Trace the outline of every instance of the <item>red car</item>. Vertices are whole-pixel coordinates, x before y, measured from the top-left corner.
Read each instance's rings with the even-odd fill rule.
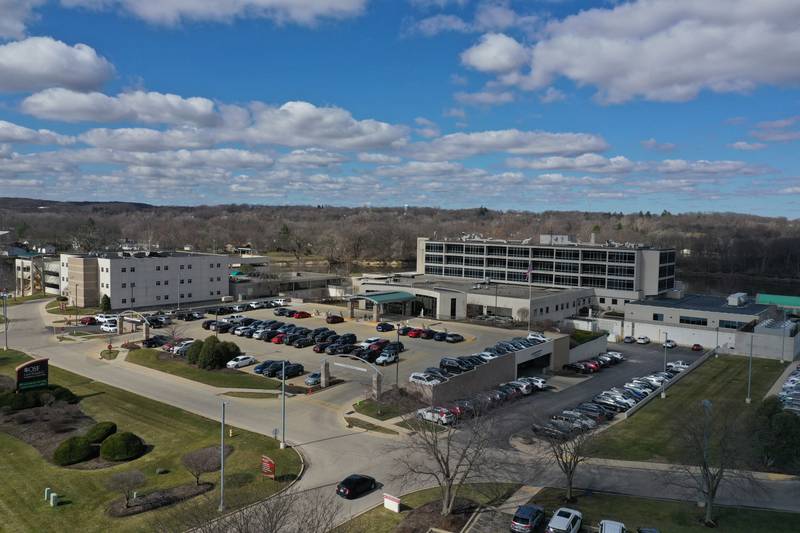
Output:
[[[308,312],[302,311],[296,311],[290,315],[292,316],[290,317],[297,319],[301,319],[308,318],[311,316]]]
[[[601,368],[598,362],[592,361],[588,360],[590,361],[582,361],[582,363],[588,367],[589,367],[591,373],[592,372],[598,372]]]
[[[692,351],[702,351],[703,349],[702,345],[696,343],[691,346]]]
[[[411,329],[408,333],[408,337],[415,338],[419,338],[423,335],[423,330],[419,328],[413,328],[415,329]]]
[[[97,324],[97,320],[92,316],[85,316],[87,317],[82,317],[79,322],[83,325],[93,325]]]
[[[344,322],[344,321],[343,317],[336,315],[331,315],[326,318],[326,323],[331,324],[335,324]]]
[[[368,349],[372,351],[379,351],[390,342],[388,339],[381,339],[373,343],[368,346]]]
[[[286,336],[286,334],[282,333],[279,334],[272,338],[270,342],[274,344],[283,344]]]

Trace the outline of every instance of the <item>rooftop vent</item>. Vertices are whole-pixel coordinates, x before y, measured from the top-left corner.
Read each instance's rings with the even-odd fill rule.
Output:
[[[727,305],[729,306],[738,307],[746,304],[748,297],[747,293],[741,292],[740,292],[729,295],[727,298]]]

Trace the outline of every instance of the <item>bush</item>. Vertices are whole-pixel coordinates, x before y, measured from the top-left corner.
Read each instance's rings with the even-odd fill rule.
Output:
[[[80,399],[68,389],[55,385],[50,385],[44,389],[31,390],[18,393],[11,391],[0,394],[0,407],[8,407],[12,410],[16,411],[45,406],[57,401],[69,403],[77,403]]]
[[[121,348],[128,350],[137,350],[141,348],[139,345],[133,342],[126,342],[121,345]]]
[[[60,302],[64,302],[68,301],[68,298],[66,296],[62,296],[60,295],[56,297],[56,301]]]
[[[90,459],[93,454],[93,448],[86,437],[71,437],[60,443],[54,453],[54,462],[61,466],[69,465],[81,462]]]
[[[91,444],[99,444],[117,431],[117,427],[115,423],[109,421],[105,421],[96,424],[88,430],[85,436]]]
[[[199,340],[195,340],[189,347],[187,350],[187,362],[190,364],[196,364],[198,361],[203,348],[205,343]]]
[[[101,458],[111,461],[125,461],[134,459],[140,456],[144,453],[145,449],[143,440],[135,434],[127,432],[113,434],[104,440],[100,448],[100,454]]]

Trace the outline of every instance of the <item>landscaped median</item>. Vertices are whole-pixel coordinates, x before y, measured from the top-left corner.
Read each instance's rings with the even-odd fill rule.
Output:
[[[282,385],[280,381],[232,369],[226,369],[206,370],[189,364],[183,359],[174,356],[170,353],[154,349],[141,349],[128,352],[126,360],[129,362],[216,387],[224,388],[277,389]]]
[[[123,518],[113,518],[107,514],[113,501],[120,505],[121,492],[111,488],[119,481],[114,475],[131,472],[129,478],[141,483],[136,490],[143,496],[180,487],[185,496],[196,483],[185,461],[189,452],[219,445],[220,426],[218,422],[121,390],[51,366],[49,381],[71,391],[79,401],[71,406],[96,422],[108,421],[119,427],[119,433],[130,433],[141,439],[145,445],[144,454],[137,458],[112,464],[103,464],[104,456],[115,461],[117,456],[103,455],[100,459],[69,467],[58,466],[40,452],[41,446],[34,447],[0,430],[0,513],[3,531],[80,531],[91,532],[148,530],[149,519],[169,511],[161,509]],[[262,499],[279,490],[299,474],[301,461],[299,455],[291,449],[280,450],[277,441],[268,437],[233,428],[233,434],[225,443],[233,448],[225,463],[226,480],[225,487],[226,497],[241,504]],[[28,424],[34,424],[52,440],[61,439],[66,426],[82,423],[76,419],[53,419],[53,424],[38,420],[49,408],[14,411],[3,410],[2,415],[10,423],[27,423],[17,418],[22,414],[34,417]],[[31,359],[22,352],[0,352],[0,375],[12,376],[17,365]],[[275,461],[279,482],[260,475],[261,455],[267,455]],[[48,507],[43,500],[44,489],[49,487],[61,496],[62,504],[55,508]],[[219,471],[207,471],[200,482],[213,484],[212,498],[218,490]]]

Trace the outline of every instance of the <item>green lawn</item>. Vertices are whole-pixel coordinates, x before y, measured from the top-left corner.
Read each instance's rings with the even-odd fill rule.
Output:
[[[159,350],[153,349],[141,349],[130,351],[127,356],[127,361],[216,387],[266,389],[280,389],[280,381],[235,370],[221,370],[209,371],[190,365],[179,359],[158,360]]]
[[[360,414],[381,420],[387,420],[402,415],[405,411],[401,409],[396,405],[382,402],[378,402],[372,399],[364,399],[353,405],[354,410]]]
[[[577,503],[567,505],[582,512],[584,525],[597,526],[600,520],[605,519],[616,520],[624,523],[629,531],[635,531],[639,527],[654,527],[663,532],[672,533],[701,533],[712,531],[700,523],[703,516],[702,510],[692,503],[657,500],[599,493],[592,493],[588,495],[579,495]],[[715,507],[718,524],[717,530],[727,533],[753,533],[757,532],[784,533],[796,532],[799,514],[725,507]],[[563,505],[563,490],[546,488],[533,498],[532,502],[542,506],[549,515]]]
[[[66,306],[64,310],[60,309],[60,302],[54,300],[46,305],[46,309],[48,313],[67,316],[84,316],[97,314],[100,310],[98,308],[90,307],[82,308],[71,306]]]
[[[153,448],[151,452],[132,462],[101,470],[83,471],[55,466],[44,459],[35,449],[8,435],[0,433],[0,515],[2,519],[1,531],[73,532],[145,531],[149,513],[118,519],[109,518],[104,511],[117,494],[105,490],[108,479],[115,472],[138,469],[148,477],[143,492],[157,488],[165,488],[192,482],[193,478],[181,465],[181,457],[186,451],[219,444],[219,423],[155,401],[108,386],[51,366],[50,381],[67,387],[83,398],[80,404],[84,411],[98,421],[111,420],[121,429],[139,434]],[[226,492],[231,498],[262,499],[282,486],[259,475],[260,455],[267,454],[276,461],[280,475],[295,475],[299,471],[300,459],[292,449],[280,450],[275,439],[236,429],[233,437],[225,441],[235,449],[226,461]],[[11,374],[15,366],[28,358],[20,352],[0,353],[0,373]],[[51,487],[70,502],[53,510],[43,503],[44,487]],[[217,483],[219,474],[204,474],[204,479]],[[156,468],[166,468],[170,473],[155,475]]]
[[[411,510],[427,503],[440,499],[440,491],[437,487],[411,493],[402,497],[402,512],[398,514],[385,509],[382,505],[374,508],[347,523],[333,530],[336,533],[391,533],[404,520]],[[505,500],[519,488],[519,484],[505,483],[483,483],[463,486],[458,495],[484,505],[490,503],[499,503]]]
[[[612,426],[598,436],[593,454],[598,457],[631,460],[645,460],[675,462],[680,460],[677,439],[673,438],[680,432],[681,418],[679,414],[689,405],[696,404],[705,399],[712,400],[715,412],[732,411],[744,415],[756,409],[766,393],[785,368],[780,362],[753,358],[752,405],[746,406],[748,357],[722,356],[716,359],[711,359],[667,391],[667,399],[656,398],[629,419]]]
[[[344,420],[350,425],[364,430],[377,432],[387,434],[398,435],[398,432],[363,420],[358,418],[350,417],[344,417]]]
[[[119,353],[119,350],[115,350],[111,349],[113,350],[102,350],[100,354],[100,355],[103,359],[110,360],[115,360]]]
[[[7,302],[9,306],[11,306],[27,302],[32,301],[50,298],[54,298],[54,295],[48,294],[36,293],[36,294],[19,297],[20,296],[14,297],[12,296],[8,298]]]
[[[223,393],[224,396],[226,396],[249,399],[277,399],[280,395],[280,393],[262,392],[234,391]]]

